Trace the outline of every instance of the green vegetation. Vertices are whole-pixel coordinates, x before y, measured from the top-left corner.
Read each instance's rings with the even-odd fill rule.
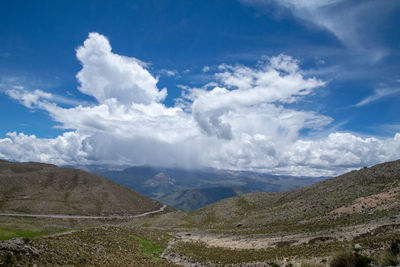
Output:
[[[399,253],[400,255],[400,239],[396,239],[391,245],[381,256],[379,259],[379,263],[380,262],[382,266],[397,266],[400,262]]]
[[[373,259],[366,256],[364,256],[358,253],[346,250],[334,256],[330,264],[331,267],[368,267],[373,260]]]
[[[126,220],[116,220],[118,219],[111,220],[79,219],[38,218],[30,217],[12,217],[0,216],[0,240],[9,240],[7,239],[22,237],[27,238],[31,238],[58,233],[60,233],[71,230],[79,230],[106,224],[119,224]]]
[[[27,238],[31,238],[39,236],[47,235],[51,234],[49,231],[45,230],[36,230],[38,231],[32,230],[24,230],[13,228],[0,228],[0,240],[7,240],[13,238],[22,237]],[[58,231],[52,233],[55,233],[62,232],[67,230],[60,230]]]
[[[92,220],[0,217],[0,238],[5,239],[18,236],[30,238],[22,240],[9,240],[1,243],[0,262],[25,265],[35,265],[146,266],[176,266],[168,260],[172,259],[185,263],[208,263],[225,265],[258,262],[267,263],[271,266],[366,266],[372,263],[378,266],[398,265],[400,258],[400,185],[399,181],[400,161],[396,161],[353,172],[304,188],[288,192],[247,194],[225,200],[191,212],[178,211],[168,208],[163,213],[125,220]],[[89,204],[100,209],[102,205],[102,198],[109,198],[113,193],[98,192],[100,198],[91,199]],[[82,208],[77,202],[69,202],[75,198],[73,192],[61,194],[61,202]],[[37,237],[61,231],[66,229],[81,229],[78,231],[45,237]],[[360,210],[352,207],[361,200],[377,201],[378,207],[364,201]],[[79,183],[80,175],[72,175],[72,183]],[[52,184],[57,180],[56,175],[49,175]],[[339,207],[345,213],[335,213]]]
[[[54,220],[34,218],[24,217],[6,217],[2,216],[0,219],[0,240],[6,240],[19,237],[30,238],[57,233],[63,232],[69,230],[73,224],[65,221],[60,220],[56,221]]]
[[[147,240],[136,236],[130,235],[130,237],[140,242],[141,245],[143,250],[143,254],[146,256],[151,257],[152,261],[157,262],[161,262],[165,261],[163,259],[159,257],[162,253],[165,248],[160,245],[156,243],[152,240]]]
[[[139,228],[135,228],[120,226],[102,226],[88,229],[68,234],[46,238],[34,238],[27,244],[39,250],[39,257],[26,255],[26,251],[14,249],[13,254],[21,265],[30,265],[37,264],[38,266],[49,265],[68,265],[107,266],[176,266],[159,257],[161,252],[165,249],[171,236],[159,231],[149,231]],[[0,252],[0,261],[5,262],[10,255]]]

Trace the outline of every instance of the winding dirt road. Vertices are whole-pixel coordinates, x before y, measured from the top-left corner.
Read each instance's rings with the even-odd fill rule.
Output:
[[[0,213],[0,216],[17,217],[27,217],[48,218],[57,218],[62,219],[66,218],[77,219],[125,219],[141,217],[157,213],[164,211],[167,206],[168,205],[163,205],[160,209],[139,214],[135,215],[121,216],[99,216],[77,215],[73,215],[51,214],[20,214],[4,213]]]

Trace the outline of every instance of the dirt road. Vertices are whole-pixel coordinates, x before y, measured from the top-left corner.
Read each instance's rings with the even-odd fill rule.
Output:
[[[51,214],[20,214],[4,213],[0,213],[0,216],[19,217],[27,217],[48,218],[57,218],[62,219],[66,218],[77,219],[125,219],[141,217],[152,214],[158,213],[164,211],[167,206],[168,205],[163,205],[160,209],[139,214],[135,215],[121,216],[99,216],[77,215],[73,215]]]
[[[365,234],[372,233],[377,230],[386,228],[396,229],[395,231],[400,232],[400,218],[385,217],[380,219],[371,221],[367,223],[358,225],[341,227],[317,232],[290,234],[279,236],[260,235],[256,237],[254,235],[248,236],[236,236],[220,234],[221,235],[194,231],[177,233],[176,236],[180,241],[189,242],[198,241],[203,242],[209,246],[222,247],[232,249],[261,249],[271,247],[276,247],[278,244],[283,243],[294,245],[301,245],[316,242],[329,242],[335,240],[339,241],[352,240],[357,237]]]

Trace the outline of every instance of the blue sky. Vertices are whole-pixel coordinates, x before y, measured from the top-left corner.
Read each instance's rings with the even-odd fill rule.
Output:
[[[33,160],[61,164],[115,164],[196,167],[208,166],[229,169],[241,169],[300,175],[333,175],[351,169],[400,158],[400,32],[398,28],[400,2],[393,0],[346,1],[342,0],[307,1],[297,0],[233,0],[221,1],[1,1],[0,9],[0,158],[21,161]]]

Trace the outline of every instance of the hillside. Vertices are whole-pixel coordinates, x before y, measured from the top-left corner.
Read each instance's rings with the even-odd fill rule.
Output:
[[[7,213],[57,214],[83,215],[132,215],[158,209],[162,204],[146,197],[128,188],[96,175],[81,170],[66,168],[60,168],[54,165],[28,162],[26,163],[14,163],[0,160],[0,213]]]
[[[151,219],[147,218],[132,221],[130,225],[141,225],[145,227],[173,230],[176,241],[170,241],[169,249],[164,252],[165,258],[177,262],[191,263],[214,264],[233,266],[382,266],[396,266],[400,262],[400,160],[350,172],[297,190],[271,193],[252,193],[225,199],[205,207],[189,212],[174,212],[160,215]],[[356,259],[366,261],[362,264],[355,264]],[[368,261],[372,261],[374,265],[368,265]],[[361,252],[354,250],[361,248]]]
[[[394,161],[347,173],[298,190],[270,193],[252,193],[229,198],[190,212],[176,211],[169,210],[163,213],[137,218],[132,218],[114,226],[88,227],[82,230],[63,233],[48,237],[40,237],[0,242],[0,261],[30,265],[86,265],[157,266],[331,266],[397,266],[400,262],[400,161]],[[19,221],[20,228],[32,222],[17,218],[3,218],[4,229],[9,230],[10,224]],[[201,198],[201,190],[188,190],[184,195]],[[50,223],[65,227],[66,221],[52,219]],[[221,194],[226,188],[209,189],[214,194]],[[50,222],[38,218],[35,224]],[[58,168],[50,165],[40,165],[50,169]],[[95,226],[100,222],[90,222]]]
[[[204,217],[213,218],[214,227],[231,225],[241,222],[244,226],[253,227],[263,227],[271,224],[304,222],[323,218],[328,220],[342,216],[347,217],[377,213],[400,207],[400,160],[397,160],[350,172],[306,187],[291,191],[274,193],[257,193],[247,194],[224,200],[191,213],[191,218],[196,221]]]
[[[328,179],[312,185],[295,190],[283,192],[271,192],[251,193],[225,199],[200,209],[185,214],[181,213],[170,216],[175,218],[173,222],[167,215],[161,217],[152,224],[205,228],[222,229],[234,229],[240,223],[240,229],[252,229],[256,231],[272,231],[287,226],[291,228],[301,228],[305,230],[311,230],[306,227],[326,227],[336,224],[354,223],[379,217],[385,213],[397,212],[400,207],[400,160],[389,162],[347,173],[334,178]]]

